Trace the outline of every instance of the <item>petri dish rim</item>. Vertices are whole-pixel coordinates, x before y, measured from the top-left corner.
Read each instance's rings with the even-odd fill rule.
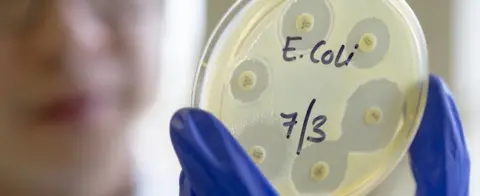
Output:
[[[335,192],[335,195],[339,195],[343,196],[350,195],[362,195],[367,194],[377,187],[396,167],[401,160],[406,154],[418,130],[423,114],[427,99],[428,85],[428,77],[420,81],[419,91],[420,93],[418,98],[414,120],[410,124],[404,133],[407,139],[395,142],[389,146],[390,149],[394,150],[395,156],[390,156],[389,167],[384,168],[377,170],[378,175],[373,178],[364,180],[361,184],[357,185],[346,192]],[[202,56],[198,65],[194,80],[193,88],[191,98],[191,107],[201,107],[201,96],[203,88],[205,84],[204,79],[206,71],[209,67],[208,64],[211,56],[220,36],[223,34],[230,24],[233,18],[245,8],[252,1],[246,0],[240,0],[235,2],[220,21],[215,29],[212,33],[207,43]],[[391,5],[397,13],[403,17],[406,23],[411,26],[410,30],[414,37],[415,44],[420,54],[418,60],[420,65],[426,65],[420,72],[421,75],[428,75],[428,52],[425,37],[421,26],[413,11],[405,1],[400,1],[390,0]],[[286,2],[289,0],[276,0],[279,2]]]

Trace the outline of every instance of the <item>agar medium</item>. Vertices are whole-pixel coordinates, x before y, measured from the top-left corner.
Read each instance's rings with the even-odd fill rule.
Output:
[[[407,3],[401,0],[264,0],[248,1],[238,1],[224,17],[211,38],[202,58],[196,77],[193,95],[193,105],[212,112],[223,122],[282,196],[357,195],[366,195],[384,179],[404,156],[418,128],[426,102],[428,68],[426,44],[421,27]]]

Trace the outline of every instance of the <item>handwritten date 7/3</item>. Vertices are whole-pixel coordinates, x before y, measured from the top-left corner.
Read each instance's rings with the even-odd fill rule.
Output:
[[[324,115],[319,115],[314,117],[312,122],[313,128],[313,132],[319,135],[317,137],[307,136],[307,140],[314,143],[319,143],[323,142],[326,138],[326,133],[322,130],[322,126],[327,122],[327,117]],[[298,144],[297,151],[297,155],[300,155],[305,137],[311,114],[313,107],[316,103],[316,99],[313,99],[307,109],[303,123]],[[286,137],[289,139],[297,123],[298,112],[291,113],[281,113],[280,115],[282,118],[291,120],[283,123],[283,126],[287,128],[287,133]]]

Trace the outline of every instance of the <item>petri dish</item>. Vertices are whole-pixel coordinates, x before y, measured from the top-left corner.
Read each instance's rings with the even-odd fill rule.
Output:
[[[268,179],[282,196],[355,195],[366,195],[384,180],[404,156],[414,137],[422,117],[426,101],[428,81],[428,57],[423,31],[415,15],[406,2],[401,0],[264,0],[248,1],[236,1],[225,15],[210,38],[198,67],[192,97],[192,105],[209,111],[218,117],[228,128]]]

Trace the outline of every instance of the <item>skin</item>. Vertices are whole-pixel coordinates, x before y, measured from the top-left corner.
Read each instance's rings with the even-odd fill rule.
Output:
[[[152,87],[156,65],[158,41],[154,39],[161,36],[161,22],[162,14],[160,1],[130,0],[0,0],[0,196],[91,196],[130,195],[134,185],[131,181],[130,161],[127,137],[129,125],[140,111],[150,103],[152,96],[147,89]],[[74,103],[75,109],[52,116],[48,111],[57,111],[49,107],[66,103]],[[70,118],[62,118],[69,115],[75,115]]]

